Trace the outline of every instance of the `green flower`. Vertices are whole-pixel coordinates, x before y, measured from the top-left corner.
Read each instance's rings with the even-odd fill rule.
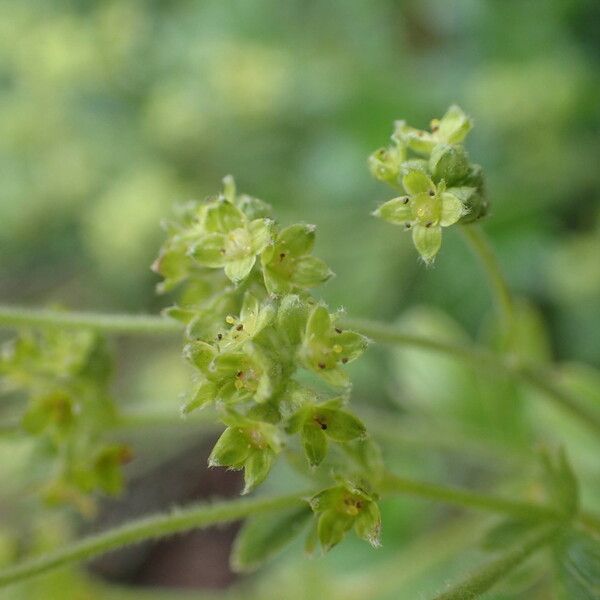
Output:
[[[277,428],[270,424],[258,421],[253,421],[235,416],[228,418],[229,425],[217,441],[209,457],[209,467],[227,467],[234,470],[244,469],[245,486],[242,493],[246,494],[263,481],[266,477],[278,454],[281,450],[281,444]]]
[[[381,516],[375,497],[360,487],[348,482],[324,490],[310,499],[310,505],[313,511],[318,514],[317,529],[318,538],[324,551],[328,551],[342,540],[346,532],[353,528],[358,536],[377,548],[380,544]]]
[[[396,144],[396,145],[384,148],[380,148],[371,154],[368,159],[368,165],[371,173],[376,179],[395,185],[397,182],[400,171],[401,164],[406,160],[406,150],[404,144]]]
[[[367,430],[360,420],[350,413],[341,409],[343,402],[341,398],[321,404],[308,403],[301,407],[288,421],[286,429],[289,433],[300,433],[306,456],[311,466],[318,466],[325,457],[327,452],[328,440],[342,443],[365,438]]]
[[[431,263],[441,246],[441,228],[449,226],[457,222],[467,211],[463,203],[466,191],[472,188],[451,188],[447,189],[443,180],[436,185],[426,173],[414,169],[403,177],[402,184],[408,195],[392,199],[379,207],[373,214],[386,221],[412,230],[413,242],[423,260],[427,263]]]
[[[252,340],[257,336],[268,326],[272,323],[275,317],[277,310],[273,302],[268,300],[262,303],[251,292],[246,292],[242,305],[239,318],[228,315],[225,320],[230,327],[229,331],[223,335],[218,335],[219,347],[222,350],[229,351],[241,347],[244,343]]]
[[[315,240],[315,225],[296,224],[282,230],[275,239],[274,243],[266,248],[261,256],[265,285],[268,291],[275,294],[284,294],[300,289],[308,289],[316,286],[328,280],[333,274],[324,261],[311,255]]]
[[[315,372],[331,385],[342,387],[348,385],[349,381],[348,376],[341,366],[354,360],[362,354],[368,345],[368,338],[358,333],[350,331],[344,331],[340,328],[335,326],[327,309],[322,305],[317,305],[309,315],[300,352],[300,357],[304,365],[309,369]]]
[[[204,208],[202,223],[202,231],[198,241],[191,246],[188,253],[197,264],[211,268],[224,268],[226,276],[234,283],[238,283],[247,277],[256,262],[256,256],[262,252],[272,241],[272,221],[264,218],[249,220],[244,212],[223,196]]]
[[[249,400],[253,400],[260,403],[270,399],[274,391],[274,378],[278,371],[259,347],[249,342],[244,349],[219,352],[217,348],[203,341],[193,341],[184,347],[184,356],[199,370],[200,380],[191,396],[184,404],[182,411],[185,414],[212,402],[220,402],[230,405]]]
[[[431,131],[420,130],[410,126],[403,120],[395,121],[395,129],[392,139],[397,142],[405,145],[413,151],[423,155],[429,155],[437,144],[457,144],[463,141],[472,127],[472,121],[457,105],[452,105],[441,119],[432,119],[431,124]]]

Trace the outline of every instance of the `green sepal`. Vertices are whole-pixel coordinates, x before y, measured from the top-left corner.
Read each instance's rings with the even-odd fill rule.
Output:
[[[244,467],[244,488],[242,492],[245,495],[265,480],[276,458],[276,454],[270,449],[253,450],[247,460]]]
[[[401,197],[394,198],[379,206],[373,213],[373,215],[386,221],[396,225],[403,225],[413,220],[412,211],[409,202],[410,200],[408,196],[403,196]]]
[[[301,431],[301,438],[306,457],[311,467],[316,467],[323,461],[327,453],[327,438],[324,432],[318,424],[310,420],[305,421]]]
[[[415,224],[412,229],[412,236],[413,242],[420,256],[426,264],[431,264],[433,261],[441,246],[441,241],[442,235],[440,226],[432,226],[428,227],[420,224]]]
[[[217,387],[215,383],[210,381],[204,381],[197,387],[193,393],[184,403],[181,408],[182,415],[187,415],[198,408],[202,408],[208,404],[212,403],[217,398]]]
[[[215,444],[208,459],[208,463],[210,467],[228,467],[232,469],[241,469],[250,455],[252,448],[247,435],[244,429],[235,426],[231,426],[226,428]]]
[[[374,502],[367,501],[357,516],[354,522],[354,529],[358,537],[368,542],[374,547],[379,547],[381,544],[380,540],[381,528],[381,515],[378,505]]]
[[[319,515],[317,528],[319,541],[324,552],[328,552],[342,540],[348,530],[352,527],[353,521],[352,517],[343,514],[334,510],[327,510]]]

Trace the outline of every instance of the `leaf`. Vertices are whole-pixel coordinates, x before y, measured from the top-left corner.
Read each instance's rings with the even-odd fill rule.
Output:
[[[577,479],[568,460],[564,449],[561,448],[554,452],[547,449],[543,450],[541,454],[541,458],[544,475],[544,484],[551,503],[566,516],[572,516],[577,512],[579,504],[579,492]]]
[[[482,548],[489,551],[495,551],[510,546],[526,535],[528,531],[540,523],[539,522],[526,519],[511,519],[503,520],[491,528],[485,535],[481,543]]]
[[[235,540],[230,561],[232,569],[236,572],[248,572],[256,570],[266,562],[272,559],[278,554],[302,532],[312,515],[309,505],[303,505],[299,507],[275,513],[253,517],[247,520]]]
[[[558,577],[565,591],[565,598],[572,600],[598,600],[600,596],[600,541],[585,534],[575,531],[570,531],[555,545],[555,558]]]

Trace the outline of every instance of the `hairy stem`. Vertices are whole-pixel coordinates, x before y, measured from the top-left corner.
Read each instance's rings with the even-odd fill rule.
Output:
[[[488,371],[513,378],[542,392],[545,397],[577,418],[596,433],[600,433],[600,413],[592,411],[582,404],[579,399],[562,386],[556,379],[556,374],[550,367],[525,364],[476,345],[465,346],[406,333],[394,326],[362,319],[344,319],[345,326],[355,329],[376,341],[387,344],[411,347],[443,354],[463,360],[476,367],[481,367]]]
[[[507,499],[488,494],[451,487],[417,481],[401,477],[391,474],[387,474],[384,479],[381,488],[382,493],[397,493],[445,503],[453,505],[507,515],[512,517],[546,521],[558,520],[562,516],[557,511],[549,507],[538,504]]]
[[[383,323],[360,319],[344,319],[344,325],[357,330],[378,342],[388,344],[403,345],[448,355],[493,372],[508,376],[526,383],[539,390],[548,398],[578,418],[597,433],[600,433],[600,414],[593,413],[580,404],[579,400],[559,385],[554,374],[549,368],[541,366],[527,366],[476,345],[468,346],[441,341],[422,336],[408,334],[393,326]],[[0,328],[20,328],[28,326],[42,326],[83,327],[114,334],[159,335],[171,335],[182,331],[182,325],[176,321],[158,316],[140,315],[115,315],[87,312],[65,312],[46,310],[25,309],[0,305]]]
[[[72,312],[41,309],[30,309],[0,305],[0,327],[19,328],[30,326],[56,326],[70,328],[86,328],[118,334],[155,335],[176,333],[182,330],[182,325],[173,320],[164,318],[145,315],[115,315],[89,312]]]
[[[495,559],[482,566],[446,591],[436,596],[434,600],[472,600],[489,590],[499,581],[506,576],[535,552],[551,542],[558,532],[557,527],[547,527],[522,541]]]
[[[25,561],[0,572],[0,587],[43,573],[56,568],[83,561],[115,549],[149,539],[157,538],[192,529],[206,527],[214,524],[231,522],[248,516],[281,509],[304,502],[303,498],[311,494],[306,492],[282,496],[263,498],[238,499],[197,505],[132,521],[122,526],[84,538],[68,546]]]
[[[503,331],[505,332],[509,340],[514,332],[514,304],[511,292],[501,267],[493,250],[481,228],[476,225],[465,225],[460,228],[463,235],[474,254],[477,256],[484,270],[503,325]]]
[[[314,492],[309,492],[266,498],[238,499],[198,505],[136,520],[124,525],[80,540],[71,545],[25,561],[0,572],[0,587],[37,575],[56,568],[83,561],[123,546],[188,530],[236,520],[252,515],[274,511],[301,503]],[[405,494],[425,499],[517,517],[525,517],[542,521],[559,523],[562,515],[551,508],[537,504],[511,500],[476,492],[411,480],[387,474],[380,489],[386,495]],[[595,520],[594,516],[588,515],[585,520]]]

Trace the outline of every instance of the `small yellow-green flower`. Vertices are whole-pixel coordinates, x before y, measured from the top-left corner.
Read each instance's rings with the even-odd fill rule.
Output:
[[[264,218],[249,220],[242,210],[224,197],[220,197],[207,206],[203,214],[202,231],[197,242],[190,248],[189,254],[199,265],[211,268],[223,268],[226,275],[233,283],[238,283],[247,277],[256,262],[256,258],[272,241],[272,220]]]
[[[347,531],[353,528],[358,536],[376,547],[380,545],[381,515],[374,495],[362,488],[349,482],[326,489],[311,498],[310,505],[313,511],[318,514],[317,529],[318,538],[324,551],[327,551],[340,542]]]
[[[349,381],[348,377],[342,366],[358,358],[365,350],[369,341],[364,335],[351,331],[345,331],[335,325],[328,310],[322,305],[316,305],[312,311],[307,322],[300,353],[300,357],[307,368],[315,372],[328,383],[334,386],[342,387],[347,385]]]
[[[467,211],[461,199],[464,194],[461,188],[447,188],[443,180],[436,185],[428,175],[422,171],[412,170],[403,177],[402,182],[406,195],[392,199],[379,207],[373,214],[384,220],[411,230],[414,244],[422,259],[427,263],[431,263],[441,246],[442,228],[456,223]]]
[[[394,134],[391,139],[402,144],[421,155],[429,155],[437,144],[457,144],[462,142],[472,128],[472,121],[457,105],[452,105],[441,119],[432,119],[431,124],[431,131],[420,130],[410,126],[403,120],[396,121]]]

